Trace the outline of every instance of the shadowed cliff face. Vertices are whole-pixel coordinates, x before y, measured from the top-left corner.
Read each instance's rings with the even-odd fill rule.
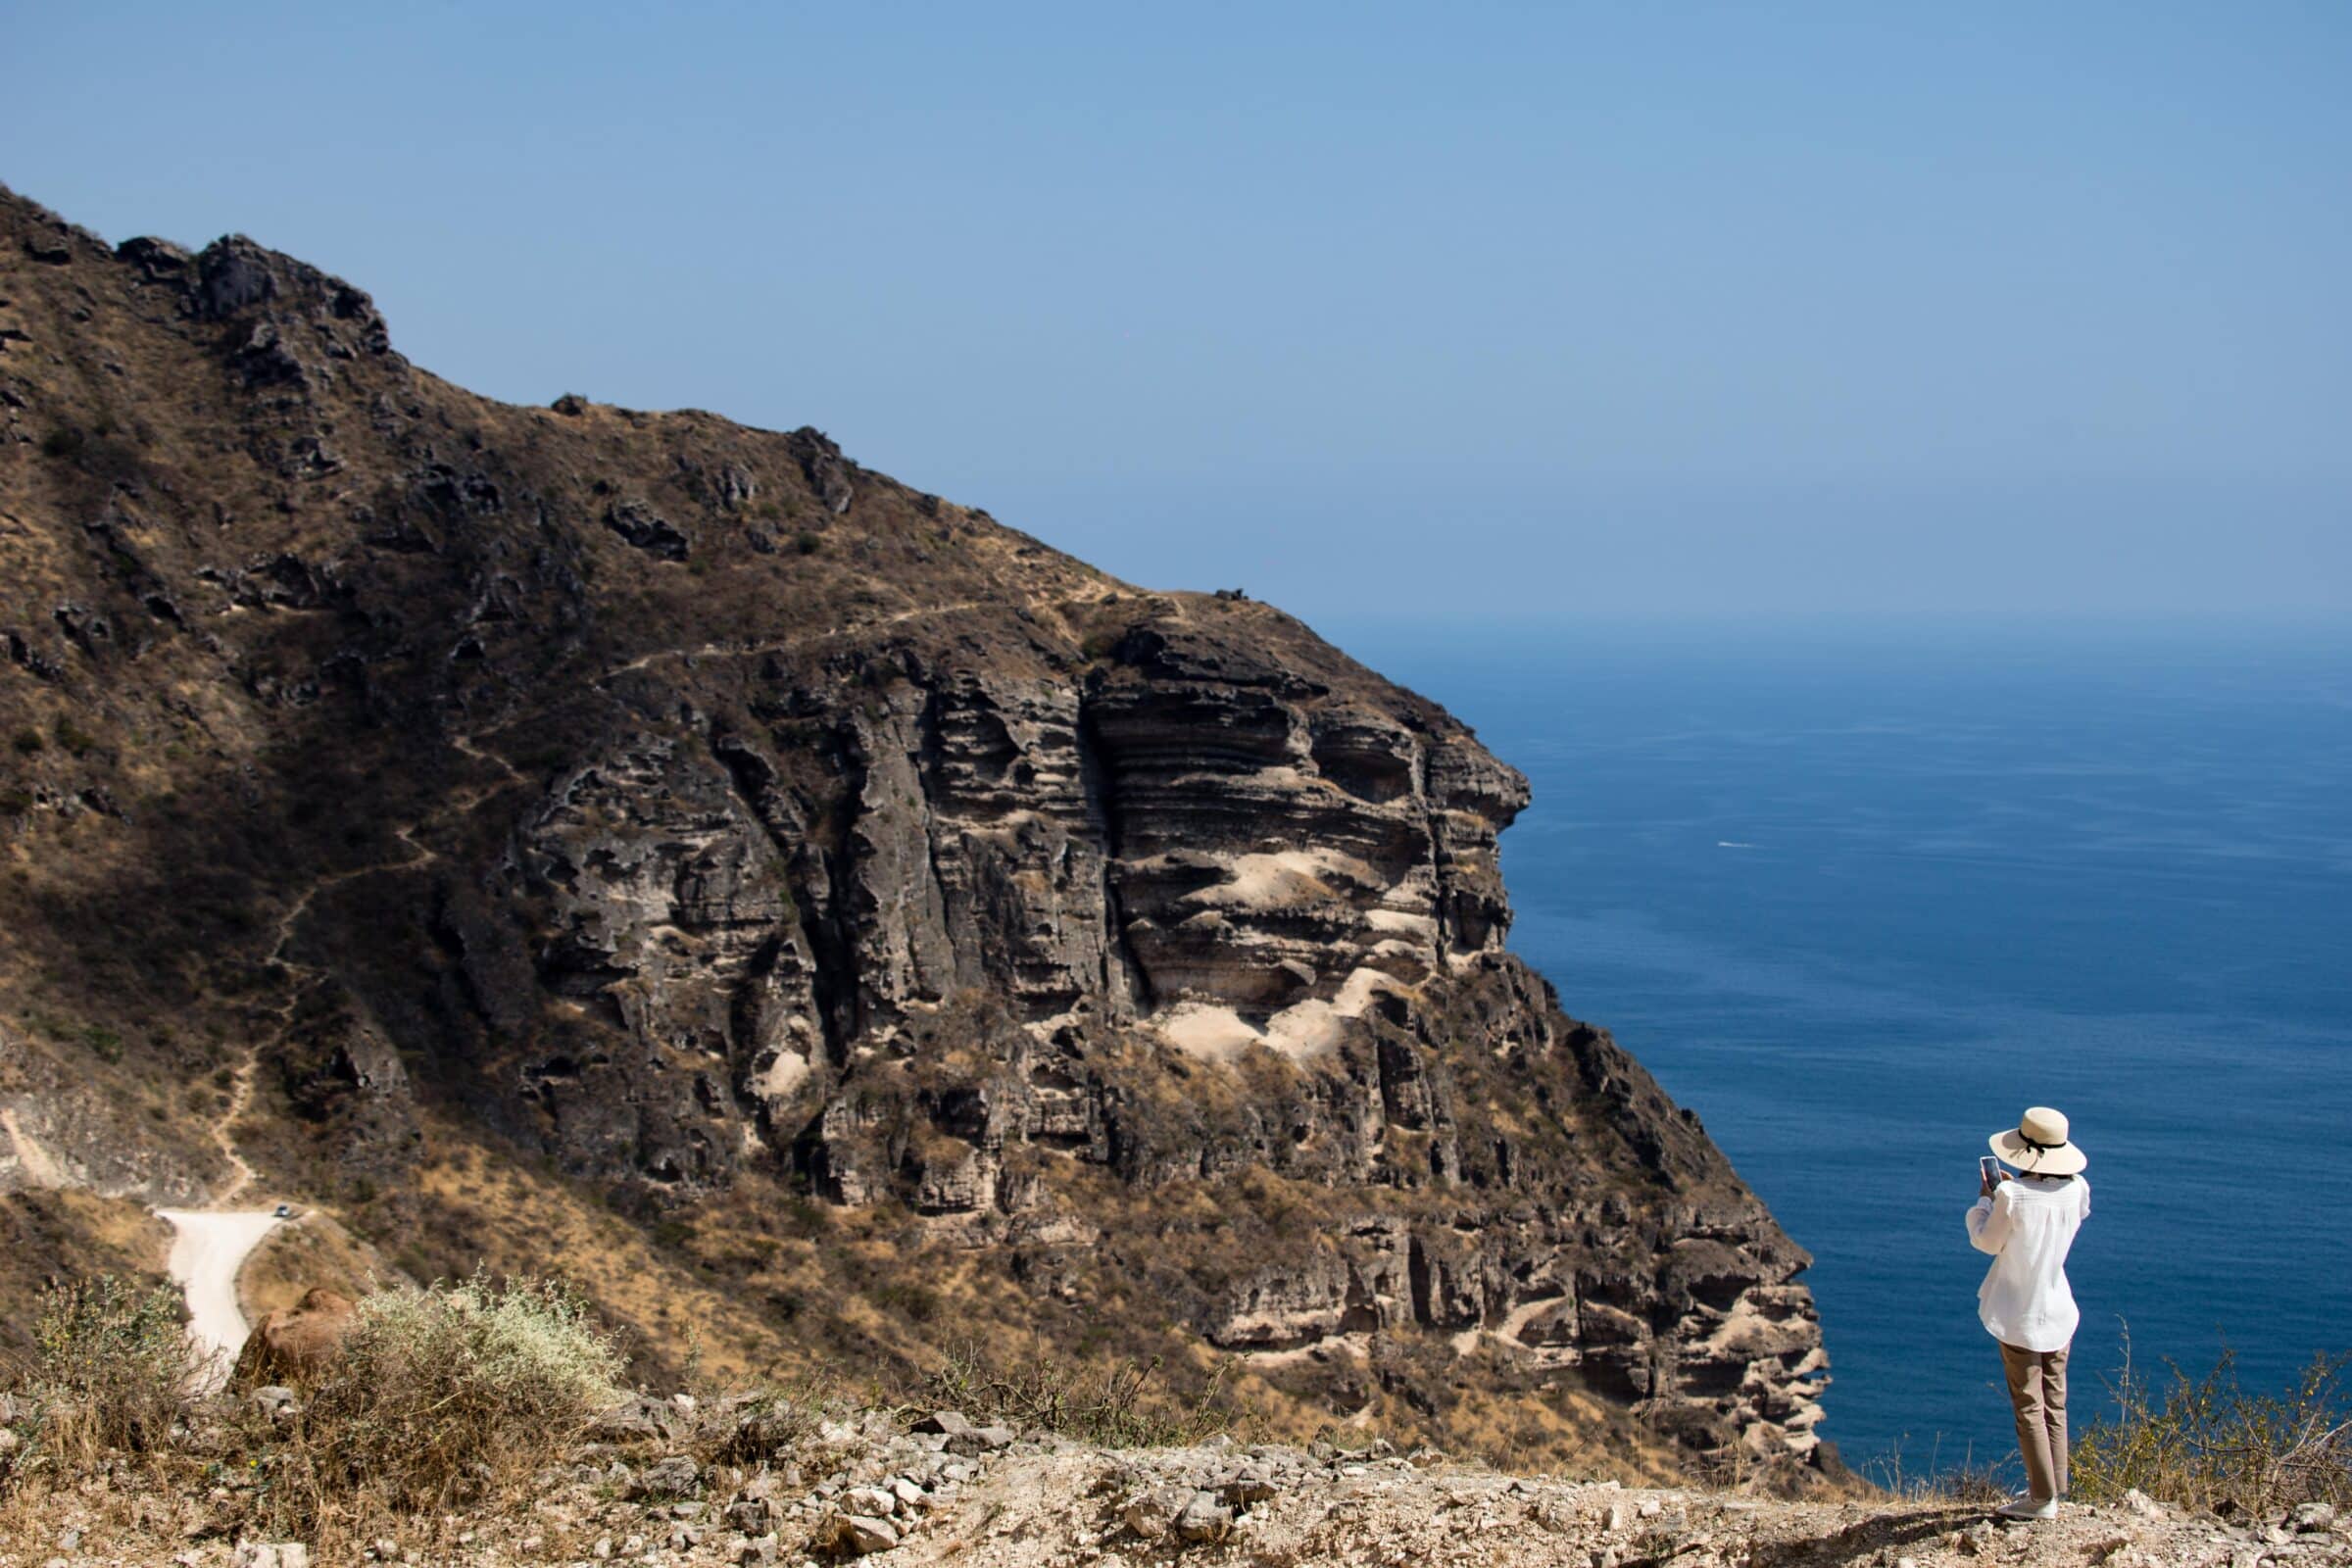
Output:
[[[0,1182],[26,1186],[97,1171],[108,1191],[178,1197],[219,1178],[225,1146],[395,1249],[429,1231],[431,1139],[473,1140],[699,1247],[724,1225],[753,1244],[726,1287],[752,1302],[820,1288],[861,1298],[855,1352],[916,1361],[949,1331],[908,1306],[923,1277],[983,1271],[957,1309],[1061,1336],[1107,1318],[1229,1351],[1290,1397],[1446,1432],[1466,1390],[1498,1389],[1561,1411],[1594,1395],[1697,1446],[1806,1454],[1823,1358],[1798,1250],[1642,1069],[1510,956],[1495,839],[1528,800],[1524,782],[1440,709],[1366,672],[1278,611],[1233,597],[1137,592],[975,513],[857,467],[823,437],[563,400],[547,411],[487,404],[411,368],[361,292],[239,238],[192,254],[151,239],[113,249],[0,192],[0,830],[9,1136]],[[151,1105],[99,1133],[85,1111],[93,1083]],[[842,1225],[888,1245],[845,1273]]]

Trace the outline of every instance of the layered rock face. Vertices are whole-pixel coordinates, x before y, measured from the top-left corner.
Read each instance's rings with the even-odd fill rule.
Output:
[[[239,239],[193,254],[151,240],[113,250],[10,197],[0,285],[0,481],[9,587],[0,607],[0,717],[20,734],[0,835],[19,863],[8,1004],[99,1018],[124,998],[203,1021],[214,1056],[152,1041],[122,1069],[168,1079],[243,1050],[319,1148],[283,1182],[401,1181],[421,1109],[451,1116],[654,1219],[779,1191],[858,1213],[906,1215],[892,1246],[915,1272],[982,1262],[1040,1312],[1146,1315],[1345,1415],[1390,1396],[1440,1430],[1466,1386],[1599,1396],[1698,1447],[1807,1455],[1825,1361],[1797,1249],[1642,1069],[1510,955],[1496,839],[1528,801],[1525,782],[1442,710],[1355,665],[1285,614],[1231,595],[1142,594],[971,512],[860,469],[813,430],[773,436],[701,415],[644,416],[568,397],[544,412],[482,403],[409,367],[359,291]]]

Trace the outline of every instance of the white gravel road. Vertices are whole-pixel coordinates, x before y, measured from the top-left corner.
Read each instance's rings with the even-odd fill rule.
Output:
[[[256,1245],[281,1221],[271,1210],[211,1211],[157,1209],[157,1215],[174,1228],[175,1236],[166,1264],[171,1278],[184,1289],[190,1314],[189,1336],[212,1360],[210,1376],[215,1381],[223,1380],[250,1332],[238,1304],[235,1281],[241,1264]]]

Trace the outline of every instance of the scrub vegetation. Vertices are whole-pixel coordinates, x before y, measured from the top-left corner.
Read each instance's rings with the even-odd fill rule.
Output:
[[[2352,1508],[2352,1400],[2344,1383],[2352,1352],[2317,1355],[2288,1389],[2274,1393],[2249,1392],[2239,1380],[2233,1351],[2224,1351],[2214,1366],[2196,1377],[2170,1363],[2162,1377],[2147,1377],[2132,1367],[2127,1340],[2125,1365],[2112,1384],[2115,1413],[2077,1434],[2072,1456],[2073,1495],[2090,1501],[2120,1500],[2129,1491],[2227,1517],[2255,1519],[2312,1501]]]
[[[175,1290],[104,1276],[54,1285],[44,1297],[34,1351],[6,1368],[6,1440],[0,1440],[0,1542],[14,1522],[34,1525],[93,1474],[134,1475],[165,1490],[209,1497],[203,1531],[252,1531],[316,1540],[356,1539],[370,1523],[448,1507],[519,1500],[530,1476],[574,1445],[595,1415],[624,1396],[615,1383],[622,1359],[576,1296],[549,1282],[473,1280],[375,1293],[363,1300],[337,1360],[279,1412],[254,1400],[249,1390],[202,1393],[200,1356],[187,1337]]]

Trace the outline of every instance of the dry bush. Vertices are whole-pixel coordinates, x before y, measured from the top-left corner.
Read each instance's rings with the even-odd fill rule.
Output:
[[[2352,1352],[2316,1355],[2289,1390],[2276,1394],[2249,1394],[2237,1380],[2233,1352],[2226,1349],[2211,1370],[2193,1379],[2170,1362],[2161,1388],[2133,1371],[2127,1333],[2122,1370],[2110,1383],[2118,1414],[2094,1423],[2074,1441],[2071,1464],[2072,1493],[2089,1501],[2114,1500],[2130,1489],[2191,1508],[2254,1518],[2309,1500],[2352,1506],[2352,1402],[2343,1383]]]
[[[1041,1429],[1105,1447],[1183,1446],[1234,1430],[1245,1419],[1225,1395],[1226,1363],[1220,1363],[1191,1399],[1178,1396],[1159,1383],[1161,1358],[1096,1363],[1065,1361],[1039,1343],[1011,1361],[992,1362],[977,1346],[968,1343],[950,1351],[946,1360],[921,1382],[914,1400],[932,1408],[952,1408],[979,1422],[1001,1422],[1018,1429]]]
[[[186,1336],[178,1292],[168,1286],[147,1287],[111,1275],[53,1284],[42,1295],[30,1360],[19,1371],[19,1471],[45,1457],[73,1469],[106,1452],[148,1454],[165,1448],[185,1421],[202,1357]]]
[[[767,1388],[733,1395],[716,1404],[703,1406],[710,1412],[710,1419],[698,1423],[688,1439],[688,1446],[705,1464],[754,1464],[778,1452],[796,1450],[812,1441],[833,1407],[811,1383],[787,1390]]]
[[[503,1502],[572,1443],[595,1413],[618,1399],[619,1354],[572,1294],[532,1280],[497,1285],[483,1279],[365,1297],[340,1353],[291,1417],[274,1419],[247,1398],[188,1395],[201,1361],[183,1335],[175,1293],[102,1279],[57,1287],[41,1319],[37,1350],[10,1380],[14,1451],[0,1455],[0,1555],[53,1536],[58,1498],[100,1471],[139,1475],[156,1495],[188,1499],[204,1530],[306,1539],[329,1560],[356,1555],[369,1534],[458,1503]]]
[[[2019,1490],[2002,1466],[1993,1462],[1970,1460],[1941,1473],[1936,1479],[1936,1495],[1956,1503],[1974,1506],[1992,1506],[2009,1500]]]
[[[1700,1490],[1795,1500],[1889,1494],[1929,1502],[1975,1500],[1967,1494],[1991,1472],[1988,1468],[1946,1472],[1936,1486],[1920,1477],[1901,1478],[1899,1450],[1893,1461],[1896,1484],[1889,1485],[1847,1469],[1841,1459],[1818,1465],[1787,1452],[1765,1454],[1736,1442],[1694,1454],[1673,1454],[1672,1484],[1692,1486]],[[2007,1496],[2004,1491],[1987,1501]]]
[[[854,1418],[858,1408],[843,1396],[839,1379],[828,1371],[808,1371],[792,1375],[712,1374],[706,1363],[704,1340],[698,1325],[686,1330],[681,1385],[694,1399],[695,1419],[685,1438],[686,1446],[705,1464],[754,1464],[777,1452],[797,1449],[812,1441],[827,1418]]]
[[[1909,1471],[1900,1443],[1887,1456],[1865,1464],[1864,1478],[1889,1495],[1918,1502],[1990,1506],[2008,1500],[2019,1489],[2016,1472],[2019,1461],[2013,1452],[2007,1460],[1993,1461],[1976,1459],[1971,1448],[1958,1463],[1946,1465],[1939,1461],[1939,1444],[1932,1449],[1924,1470]]]
[[[601,1408],[617,1399],[621,1357],[611,1339],[590,1322],[585,1302],[560,1286],[523,1279],[497,1285],[478,1278],[420,1291],[388,1291],[363,1298],[339,1358],[314,1392],[291,1446],[307,1473],[307,1491],[322,1508],[338,1495],[367,1494],[396,1510],[425,1509],[467,1496],[555,1459]]]

